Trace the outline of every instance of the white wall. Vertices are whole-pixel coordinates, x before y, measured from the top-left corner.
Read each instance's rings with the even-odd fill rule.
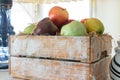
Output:
[[[96,10],[96,16],[103,21],[103,22],[105,26],[105,32],[109,33],[116,39],[118,39],[120,34],[120,26],[119,28],[120,24],[120,0],[96,0],[97,1],[96,4],[97,4],[96,7],[97,7]]]
[[[116,41],[120,39],[120,0],[96,0],[96,18],[97,16],[100,20],[101,18],[101,20],[104,24],[105,28],[105,32],[110,34],[111,36],[112,34],[113,40],[113,48],[117,46]],[[113,53],[114,55],[114,50]]]

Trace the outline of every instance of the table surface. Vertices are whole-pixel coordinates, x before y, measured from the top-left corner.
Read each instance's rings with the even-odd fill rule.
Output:
[[[4,70],[0,71],[0,80],[11,80],[11,78],[9,74],[8,70],[2,71]]]

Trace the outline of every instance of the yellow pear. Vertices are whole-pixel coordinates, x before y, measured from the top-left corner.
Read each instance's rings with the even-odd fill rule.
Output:
[[[104,26],[102,22],[97,18],[88,18],[86,19],[85,19],[84,23],[83,23],[86,28],[88,33],[92,32],[96,32],[96,33],[101,35],[102,34],[104,33]]]

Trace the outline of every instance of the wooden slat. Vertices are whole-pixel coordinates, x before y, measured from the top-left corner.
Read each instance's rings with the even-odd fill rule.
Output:
[[[109,73],[108,69],[110,60],[111,59],[109,55],[108,57],[104,58],[97,62],[91,64],[78,62],[62,61],[58,60],[42,59],[27,58],[13,57],[10,58],[10,63],[11,67],[9,67],[10,71],[11,71],[10,73],[12,77],[21,78],[25,79],[25,80],[29,79],[27,80],[110,80],[108,79],[109,77]]]
[[[104,55],[111,54],[111,47],[112,49],[111,42],[111,37],[106,36],[94,37],[90,37],[86,36],[82,37],[72,37],[54,36],[29,36],[23,35],[25,36],[10,36],[9,39],[9,53],[13,56],[20,56],[18,55],[33,57],[38,57],[53,58],[62,59],[73,60],[77,60],[82,62],[86,62],[90,63],[100,59],[102,55],[103,52],[106,54]]]

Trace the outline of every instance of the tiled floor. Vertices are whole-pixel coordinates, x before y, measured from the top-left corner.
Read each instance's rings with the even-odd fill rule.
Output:
[[[11,80],[11,78],[8,72],[9,71],[0,71],[0,80]]]

